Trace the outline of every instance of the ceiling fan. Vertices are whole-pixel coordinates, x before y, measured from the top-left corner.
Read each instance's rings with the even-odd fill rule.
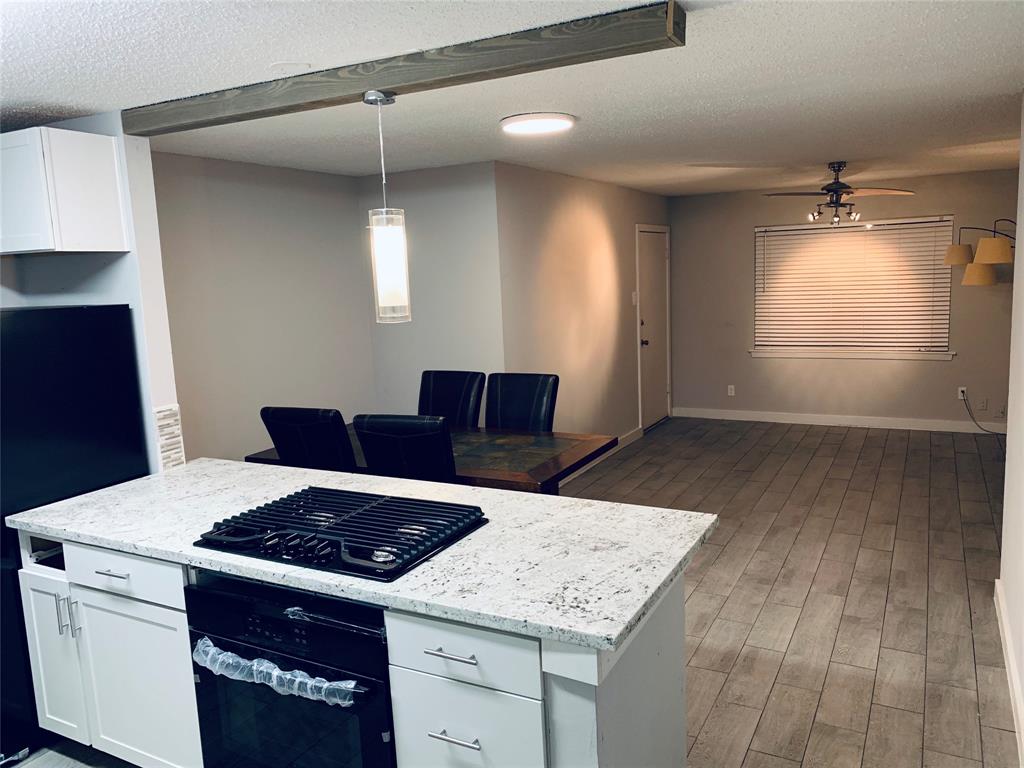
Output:
[[[846,161],[833,161],[828,164],[828,169],[834,176],[833,180],[821,187],[819,191],[784,192],[766,193],[766,196],[776,197],[803,196],[826,197],[824,201],[816,204],[816,210],[808,214],[808,220],[814,222],[822,216],[822,207],[833,209],[831,220],[832,226],[837,226],[841,221],[840,214],[844,209],[849,220],[855,222],[860,219],[860,213],[853,210],[855,203],[847,202],[847,198],[886,195],[914,195],[913,191],[902,189],[886,188],[854,187],[840,180],[840,174],[846,169]]]

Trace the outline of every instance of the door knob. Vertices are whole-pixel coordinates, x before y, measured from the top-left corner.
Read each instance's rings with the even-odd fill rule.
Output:
[[[646,339],[641,339],[641,346],[649,346],[650,342]]]

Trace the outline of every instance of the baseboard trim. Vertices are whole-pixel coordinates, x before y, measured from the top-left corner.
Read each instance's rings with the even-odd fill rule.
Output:
[[[1013,643],[1009,625],[1005,618],[1008,612],[1005,594],[1002,583],[1002,579],[996,579],[994,585],[994,599],[1010,693],[1011,704],[1015,725],[1018,748],[1018,754],[1024,755],[1024,691],[1024,682],[1021,678],[1012,649],[1015,647]]]
[[[968,420],[944,420],[823,414],[734,410],[681,407],[677,406],[672,409],[672,416],[714,419],[787,423],[833,426],[842,426],[951,432],[983,432]],[[980,422],[986,429],[1002,432],[1006,431],[1006,424],[998,422]]]
[[[618,443],[615,447],[599,457],[589,464],[560,481],[559,486],[560,488],[594,467],[623,448],[634,442],[643,436],[643,429],[638,427],[619,437]]]

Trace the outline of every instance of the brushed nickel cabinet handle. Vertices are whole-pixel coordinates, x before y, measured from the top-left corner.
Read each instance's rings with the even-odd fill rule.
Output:
[[[442,646],[435,649],[423,649],[424,654],[440,658],[451,661],[454,661],[474,666],[477,666],[479,662],[474,654],[467,657],[451,654],[444,651]]]
[[[82,629],[81,625],[75,626],[75,621],[73,607],[78,605],[78,601],[72,601],[70,597],[63,598],[66,602],[70,629],[72,637],[77,638]]]
[[[62,597],[55,593],[54,592],[55,606],[57,618],[58,632],[61,637],[64,633],[66,626],[63,620],[61,612],[61,603]]]
[[[458,746],[477,751],[483,751],[479,739],[475,739],[471,742],[466,741],[455,738],[448,735],[446,729],[442,729],[439,733],[431,732],[427,733],[428,737]]]
[[[94,572],[99,575],[122,580],[128,580],[130,577],[130,573],[121,573],[115,572],[109,569],[105,569],[99,570],[99,569]]]

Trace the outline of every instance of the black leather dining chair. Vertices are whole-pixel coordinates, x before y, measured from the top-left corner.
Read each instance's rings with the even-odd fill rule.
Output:
[[[552,432],[559,377],[553,374],[511,373],[493,373],[488,376],[487,385],[485,424],[487,428],[535,432]]]
[[[274,407],[268,406],[261,409],[260,414],[273,443],[282,464],[296,467],[351,472],[358,471],[350,437],[342,415],[339,410],[295,407]]]
[[[453,451],[447,419],[441,416],[363,414],[355,417],[353,423],[366,463],[368,473],[380,475],[443,482],[456,482],[456,475]]]
[[[418,414],[428,416],[444,416],[448,421],[450,429],[474,428],[478,426],[485,380],[485,375],[479,372],[440,370],[428,370],[422,372],[419,395]]]

